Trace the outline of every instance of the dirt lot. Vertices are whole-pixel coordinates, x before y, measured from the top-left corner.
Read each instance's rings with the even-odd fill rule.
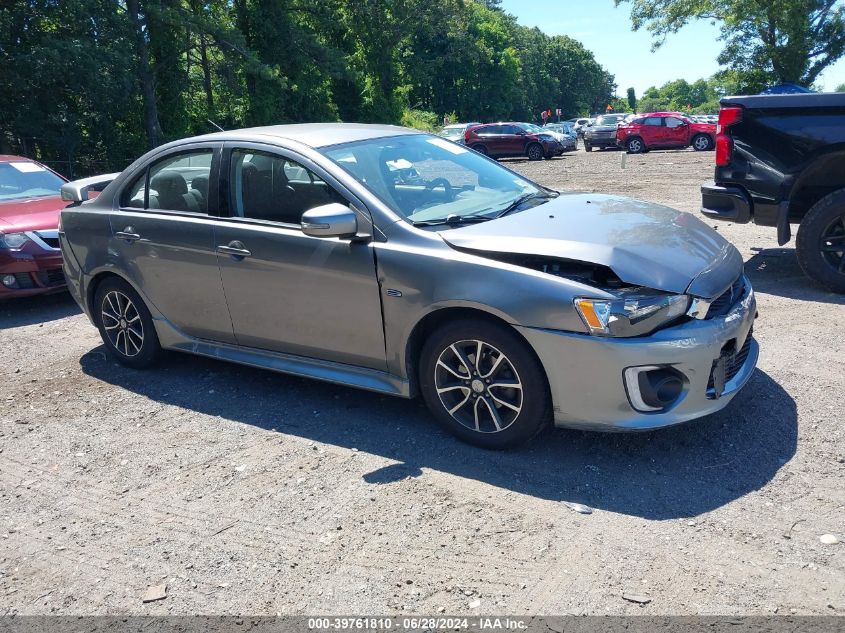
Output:
[[[173,353],[155,371],[132,372],[108,360],[95,330],[66,295],[0,305],[0,613],[41,614],[339,613],[676,614],[845,613],[845,438],[842,406],[845,386],[845,298],[824,292],[802,276],[792,249],[777,249],[773,229],[719,224],[718,229],[741,249],[758,295],[760,316],[755,331],[762,349],[758,372],[724,412],[681,427],[647,434],[605,435],[557,430],[517,453],[491,453],[461,445],[434,425],[421,404]],[[697,212],[699,184],[711,174],[713,153],[659,152],[629,157],[623,170],[620,152],[580,152],[546,163],[508,162],[551,187],[627,194]],[[148,585],[167,584],[165,600],[141,603]],[[593,514],[578,514],[564,502],[579,502],[594,508]],[[622,593],[651,598],[644,607],[624,599]],[[824,534],[836,534],[839,544],[821,543]]]

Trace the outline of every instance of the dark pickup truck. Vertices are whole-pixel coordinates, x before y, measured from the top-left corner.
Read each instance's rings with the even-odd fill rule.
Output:
[[[777,227],[778,244],[783,245],[791,239],[791,224],[799,224],[796,242],[798,261],[807,275],[837,292],[845,292],[845,92],[727,97],[722,99],[716,138],[716,158],[715,181],[702,185],[702,213],[715,219]]]

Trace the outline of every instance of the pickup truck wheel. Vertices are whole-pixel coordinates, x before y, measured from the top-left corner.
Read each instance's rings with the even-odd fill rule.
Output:
[[[802,220],[797,234],[796,247],[798,260],[805,274],[836,292],[845,294],[845,189],[840,189],[826,196],[813,205]]]
[[[641,138],[637,137],[633,137],[628,140],[626,144],[626,148],[628,153],[632,154],[643,153],[645,150],[645,145]]]
[[[546,428],[551,418],[551,399],[545,374],[539,361],[527,342],[506,326],[484,321],[464,319],[449,323],[432,333],[424,344],[420,355],[419,374],[420,390],[428,407],[440,423],[462,440],[484,448],[503,449],[525,443]]]
[[[528,146],[526,153],[529,160],[536,161],[541,160],[544,155],[543,147],[536,143],[532,143],[532,144]]]
[[[711,138],[706,134],[699,134],[694,136],[692,140],[692,146],[695,151],[705,151],[710,150],[713,144]]]

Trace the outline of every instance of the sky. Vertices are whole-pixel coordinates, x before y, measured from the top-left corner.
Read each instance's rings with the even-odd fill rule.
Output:
[[[669,36],[665,44],[655,52],[651,52],[652,36],[646,31],[632,32],[629,7],[624,4],[615,9],[613,0],[502,0],[501,5],[504,10],[517,17],[519,23],[531,27],[537,26],[548,35],[567,35],[579,41],[594,54],[597,61],[615,76],[620,96],[624,95],[628,87],[634,87],[638,96],[652,85],[659,86],[670,80],[683,78],[690,82],[710,76],[719,70],[716,58],[722,49],[718,28],[707,21],[698,21],[688,25],[676,34]],[[839,84],[845,83],[845,58],[825,70],[818,83],[831,92]]]

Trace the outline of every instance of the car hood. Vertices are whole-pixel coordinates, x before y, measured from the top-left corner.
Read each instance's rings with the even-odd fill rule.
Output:
[[[624,282],[673,293],[687,293],[710,298],[720,295],[742,272],[743,260],[737,249],[715,231],[692,215],[664,206],[619,196],[565,193],[546,203],[487,222],[443,231],[439,235],[452,247],[479,252],[537,255],[607,266]]]
[[[10,201],[0,201],[0,229],[6,232],[56,229],[58,226],[60,211],[69,204],[58,196],[52,196]]]

